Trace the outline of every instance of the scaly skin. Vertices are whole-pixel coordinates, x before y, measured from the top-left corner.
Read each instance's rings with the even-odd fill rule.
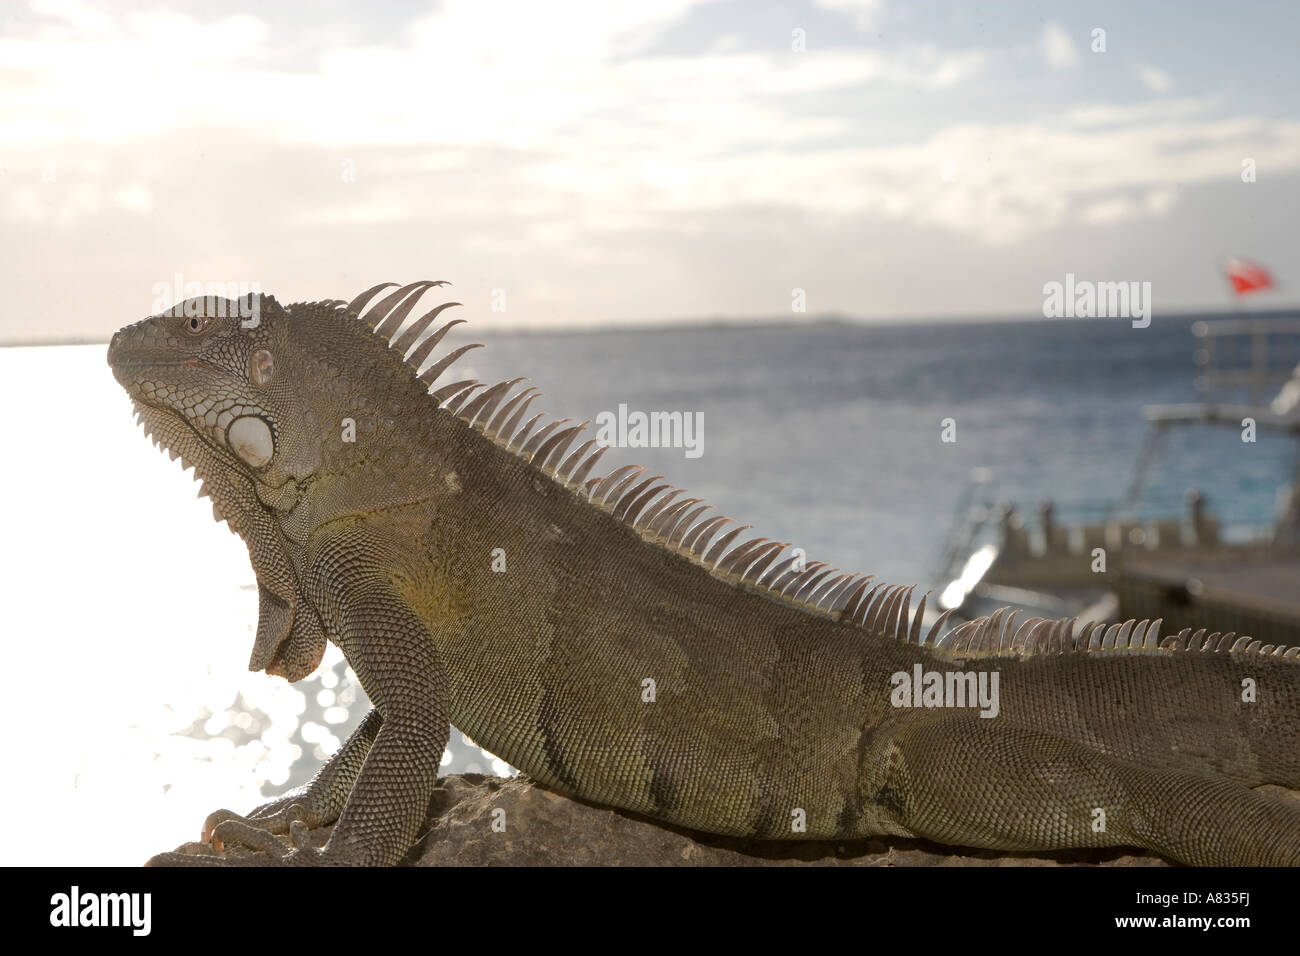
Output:
[[[744,837],[850,839],[885,833],[1009,851],[1134,844],[1192,864],[1300,864],[1300,811],[1252,789],[1267,782],[1300,789],[1300,665],[1294,655],[1197,635],[1156,640],[1155,628],[1092,633],[1048,623],[1018,631],[999,616],[921,640],[903,591],[776,565],[760,545],[723,550],[686,509],[673,515],[647,483],[583,485],[585,455],[536,443],[519,453],[530,431],[507,421],[506,391],[434,397],[403,357],[415,339],[388,344],[430,282],[400,289],[358,318],[375,289],[345,310],[330,302],[283,307],[262,296],[257,326],[247,327],[224,300],[195,300],[118,332],[108,362],[154,436],[194,467],[222,517],[248,542],[262,600],[252,667],[297,680],[313,671],[328,639],[339,644],[376,709],[307,788],[242,817],[220,810],[205,825],[203,838],[278,851],[268,833],[293,833],[297,850],[250,859],[292,863],[393,864],[411,848],[429,801],[450,722],[549,788],[694,829]],[[892,701],[894,674],[921,671],[997,671],[998,715],[986,718],[970,707],[898,707]],[[304,829],[338,821],[320,852],[303,844]],[[215,854],[156,862],[248,863]]]

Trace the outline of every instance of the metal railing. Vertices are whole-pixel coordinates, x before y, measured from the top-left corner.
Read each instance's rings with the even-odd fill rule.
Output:
[[[1300,360],[1300,317],[1294,318],[1244,318],[1194,322],[1191,331],[1197,342],[1194,360],[1200,370],[1194,381],[1203,401],[1217,401],[1219,392],[1226,389],[1245,389],[1252,404],[1266,404],[1282,385],[1295,376]]]

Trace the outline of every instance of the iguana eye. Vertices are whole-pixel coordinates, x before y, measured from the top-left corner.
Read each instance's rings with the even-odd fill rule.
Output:
[[[190,316],[185,324],[185,328],[191,335],[197,335],[205,331],[211,319],[206,316]]]
[[[264,349],[258,349],[251,354],[249,360],[249,369],[250,377],[255,384],[262,386],[269,384],[274,374],[274,360],[272,354]]]

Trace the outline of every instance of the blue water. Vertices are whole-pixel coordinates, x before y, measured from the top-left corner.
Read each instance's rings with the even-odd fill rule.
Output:
[[[624,403],[631,409],[703,412],[704,454],[692,460],[679,449],[619,449],[603,460],[643,464],[765,536],[805,548],[810,557],[901,583],[933,584],[934,563],[968,474],[976,466],[993,469],[992,494],[1016,502],[1028,515],[1044,497],[1062,502],[1065,513],[1096,518],[1127,488],[1145,431],[1143,405],[1195,401],[1192,317],[1156,319],[1144,330],[1117,319],[877,326],[834,324],[697,328],[570,334],[493,334],[483,319],[457,330],[460,342],[487,342],[461,361],[484,382],[526,375],[547,394],[532,407],[583,420]],[[1173,435],[1150,478],[1142,514],[1182,515],[1184,492],[1197,487],[1226,526],[1269,523],[1294,452],[1289,439],[1260,430],[1255,444],[1242,443],[1239,429],[1195,428]],[[941,442],[941,420],[955,419],[956,443]],[[1296,364],[1300,355],[1275,355],[1279,368]]]

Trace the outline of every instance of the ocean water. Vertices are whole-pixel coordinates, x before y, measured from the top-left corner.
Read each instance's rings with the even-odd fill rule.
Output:
[[[11,766],[21,767],[24,786],[4,787],[0,813],[26,822],[0,849],[0,863],[133,863],[196,836],[204,815],[222,805],[241,811],[307,779],[369,707],[342,657],[332,650],[314,677],[294,685],[245,670],[256,618],[256,592],[243,543],[214,521],[187,474],[144,440],[98,346],[0,349],[0,384],[7,440],[0,490],[8,506],[0,568],[6,614],[3,641],[11,703]],[[525,375],[546,393],[532,408],[582,420],[617,411],[678,411],[703,417],[698,458],[681,448],[613,448],[603,464],[640,463],[764,536],[804,547],[810,557],[895,582],[933,586],[935,560],[971,469],[991,469],[988,496],[1016,501],[1027,514],[1046,496],[1062,502],[1065,514],[1098,515],[1125,490],[1144,434],[1143,404],[1194,401],[1191,318],[1159,319],[1143,330],[1117,319],[926,325],[755,325],[562,334],[495,332],[490,318],[472,317],[446,343],[487,342],[454,366],[457,376],[493,381]],[[1271,521],[1279,485],[1293,465],[1294,444],[1264,430],[1248,445],[1236,429],[1200,429],[1173,436],[1152,478],[1144,513],[1180,514],[1184,492],[1197,487],[1226,524],[1246,528]],[[443,770],[509,771],[505,764],[454,732]],[[940,440],[944,419],[955,422],[955,443]],[[1293,367],[1300,355],[1279,351],[1274,364]]]
[[[680,449],[621,449],[605,459],[639,463],[715,505],[720,513],[755,525],[754,533],[805,547],[810,557],[903,583],[931,585],[938,551],[964,484],[974,469],[991,470],[986,497],[1017,502],[1028,517],[1044,497],[1059,501],[1063,513],[1099,517],[1128,487],[1145,432],[1143,405],[1196,401],[1191,317],[1154,322],[1146,330],[1112,319],[893,326],[816,325],[663,330],[566,336],[489,336],[487,348],[469,353],[476,375],[489,382],[527,374],[548,396],[535,405],[580,421],[624,404],[631,410],[680,410],[704,416],[703,454],[691,459]],[[1198,488],[1226,524],[1251,527],[1270,521],[1295,448],[1289,440],[1260,431],[1255,444],[1242,443],[1239,429],[1201,429],[1171,435],[1150,477],[1139,514],[1182,514],[1185,491]],[[1272,359],[1275,366],[1288,369],[1300,362],[1295,342]],[[955,443],[941,441],[942,422],[955,422]]]

